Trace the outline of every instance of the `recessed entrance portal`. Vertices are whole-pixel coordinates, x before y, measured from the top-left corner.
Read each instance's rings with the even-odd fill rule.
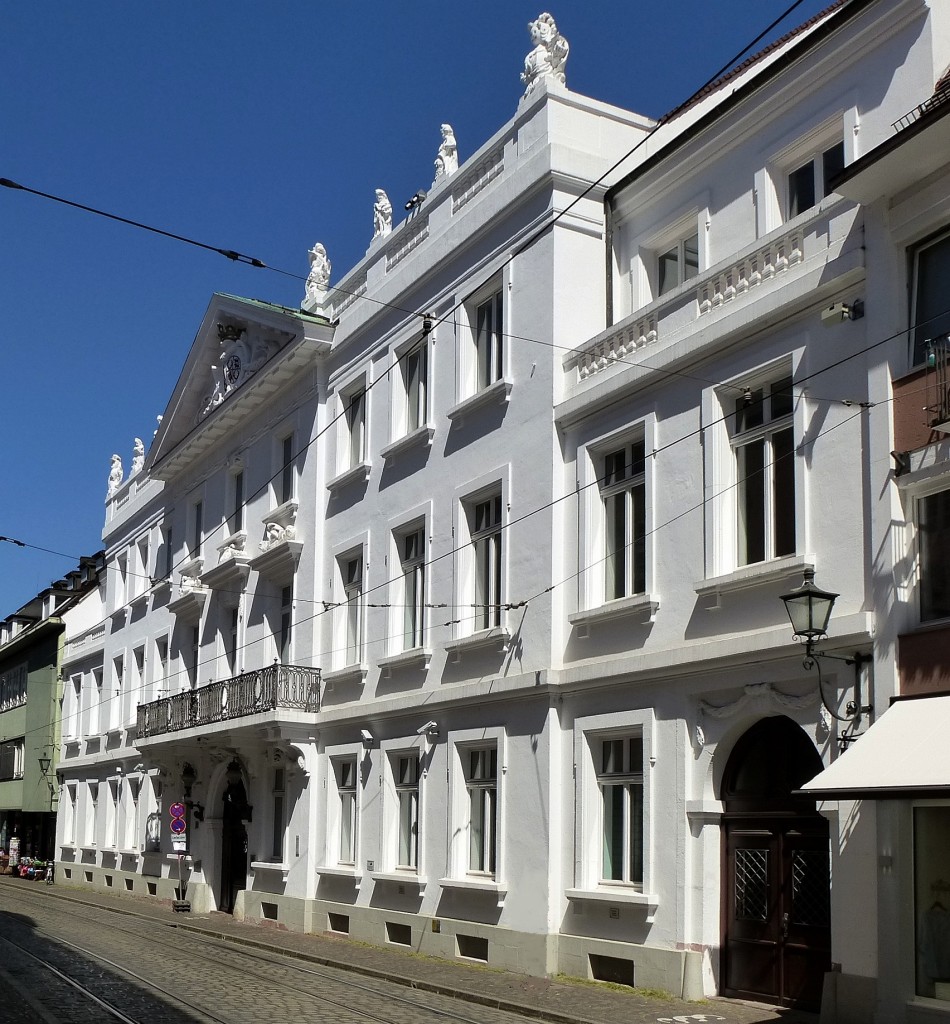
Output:
[[[232,761],[227,770],[227,782],[223,797],[221,864],[221,889],[218,904],[220,910],[233,914],[237,894],[247,886],[247,833],[244,822],[250,820],[251,812],[239,762]]]
[[[799,726],[784,716],[763,719],[744,734],[732,752],[724,774],[722,792],[724,806],[723,951],[723,990],[726,995],[757,999],[805,1009],[819,1008],[824,974],[830,969],[830,887],[828,822],[815,811],[815,801],[792,796],[792,792],[821,771],[823,765],[815,747]]]

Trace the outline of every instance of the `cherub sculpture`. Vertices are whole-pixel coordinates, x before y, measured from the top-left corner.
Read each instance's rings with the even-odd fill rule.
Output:
[[[107,497],[110,498],[115,494],[120,487],[123,481],[124,475],[121,458],[118,454],[112,454],[111,466],[108,481]]]
[[[392,230],[392,205],[385,191],[378,188],[375,192],[374,217],[374,239],[388,236]]]
[[[458,168],[457,145],[452,126],[448,124],[441,124],[442,139],[435,162],[435,177],[436,183],[441,177],[452,175]]]
[[[564,69],[569,52],[569,43],[559,32],[552,16],[545,12],[528,25],[534,49],[526,56],[521,80],[526,86],[524,95],[528,96],[540,80],[546,77],[552,77],[561,84],[565,84],[565,73]]]
[[[310,268],[302,308],[312,310],[322,305],[325,299],[331,272],[331,265],[324,246],[318,241],[309,252]]]

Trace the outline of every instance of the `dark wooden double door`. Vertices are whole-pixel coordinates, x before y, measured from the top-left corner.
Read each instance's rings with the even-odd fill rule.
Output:
[[[819,1008],[824,974],[830,969],[829,858],[827,824],[821,819],[797,818],[782,820],[740,819],[726,822],[725,994],[765,1000],[804,1009]]]
[[[796,724],[783,715],[761,720],[738,742],[727,765],[723,783],[723,944],[722,989],[726,995],[755,999],[808,1010],[819,1009],[825,972],[830,971],[830,859],[828,821],[816,812],[814,802],[795,795],[800,786],[821,771],[822,764],[814,744]]]

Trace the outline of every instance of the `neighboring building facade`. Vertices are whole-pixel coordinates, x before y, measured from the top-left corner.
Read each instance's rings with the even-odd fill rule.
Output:
[[[56,816],[58,797],[55,769],[60,740],[61,667],[66,619],[98,585],[101,557],[81,558],[78,568],[0,622],[0,852],[43,860],[56,857]]]
[[[921,521],[925,562],[942,558],[939,445],[924,448],[924,490],[908,490],[891,472],[901,381],[937,378],[907,350],[907,324],[939,302],[919,281],[945,278],[946,175],[939,159],[902,178],[870,197],[852,192],[904,113],[931,96],[950,59],[948,16],[923,0],[848,0],[835,5],[659,123],[571,93],[552,73],[528,84],[514,118],[455,171],[455,134],[444,132],[443,173],[409,219],[392,231],[386,195],[377,193],[376,235],[364,259],[327,290],[327,252],[315,245],[304,310],[214,295],[144,464],[107,498],[105,635],[70,649],[69,733],[59,768],[69,803],[59,831],[60,878],[169,898],[180,888],[170,805],[184,804],[187,896],[194,906],[539,974],[559,971],[656,987],[693,998],[717,992],[838,1013],[828,1019],[888,1021],[944,1012],[939,989],[914,989],[914,915],[878,880],[880,836],[902,835],[910,858],[910,801],[894,824],[867,802],[817,805],[800,787],[858,754],[869,726],[903,685],[906,659],[939,676],[906,635],[917,622],[912,537]],[[839,594],[824,650],[843,657],[803,667],[780,598],[810,572]],[[881,936],[901,922],[906,956],[892,968],[874,929],[851,926],[879,900]],[[924,620],[943,619],[938,573],[927,572]],[[622,177],[593,182],[629,150]]]

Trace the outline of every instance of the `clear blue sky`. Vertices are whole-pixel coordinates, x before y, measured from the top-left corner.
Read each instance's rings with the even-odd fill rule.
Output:
[[[318,239],[326,245],[337,281],[366,251],[372,232],[373,191],[385,187],[400,217],[405,199],[430,184],[441,122],[453,124],[462,161],[513,115],[523,88],[518,78],[529,44],[527,22],[549,8],[571,47],[566,83],[572,90],[655,117],[680,103],[791,4],[791,0],[678,0],[674,3],[561,0],[418,0],[410,5],[339,0],[201,0],[193,4],[9,0],[0,10],[0,177],[260,259],[306,277],[308,248]],[[100,547],[110,455],[118,451],[128,472],[135,435],[149,441],[213,292],[223,291],[297,306],[304,283],[15,191],[0,187],[0,534],[64,555],[0,543],[0,619],[9,614]],[[822,10],[830,0],[804,0],[773,38]]]

